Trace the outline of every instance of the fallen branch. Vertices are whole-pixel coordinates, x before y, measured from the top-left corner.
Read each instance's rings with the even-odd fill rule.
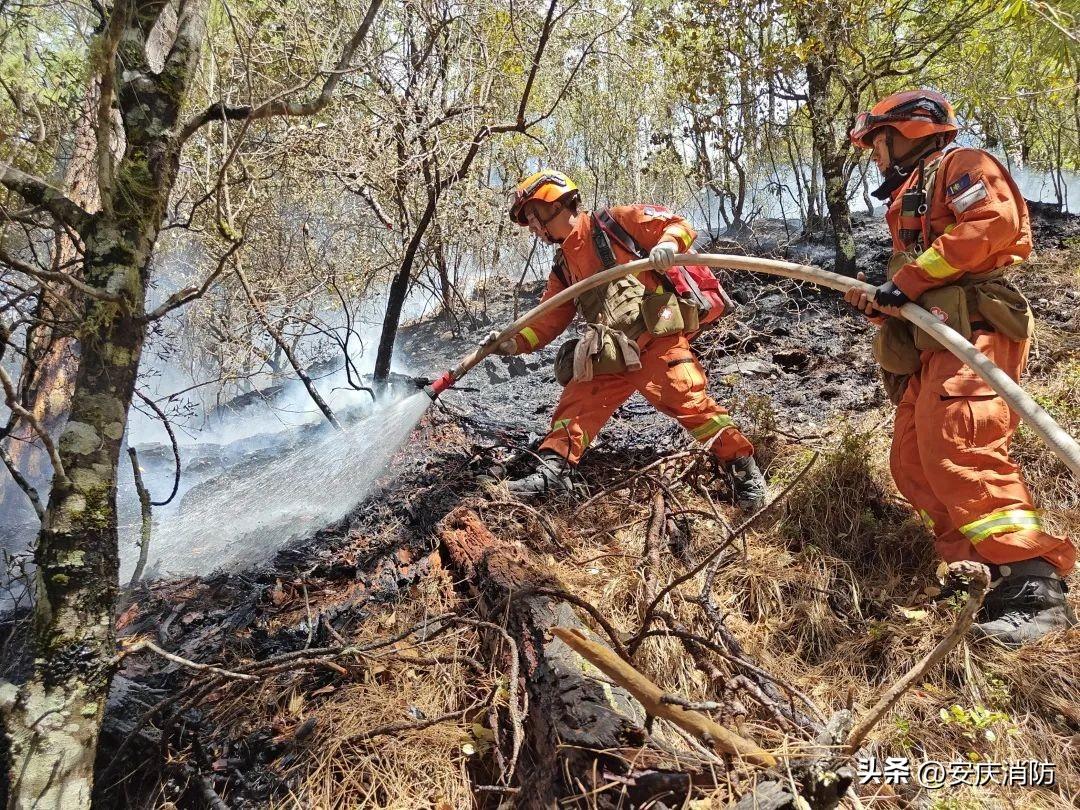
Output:
[[[653,498],[650,517],[644,545],[643,573],[644,585],[644,598],[647,603],[652,604],[657,594],[657,578],[660,565],[660,546],[665,524],[665,503],[663,489],[658,488]]]
[[[784,500],[805,475],[816,461],[820,454],[816,450],[809,461],[785,488],[771,501],[738,526],[695,566],[681,576],[677,577],[657,593],[643,613],[642,625],[639,632],[626,644],[632,655],[635,652],[648,629],[655,615],[656,608],[663,599],[678,586],[694,578],[739,537],[763,516]]]
[[[951,578],[966,580],[970,583],[967,602],[950,630],[936,646],[880,697],[878,701],[850,732],[845,743],[845,753],[850,756],[857,752],[870,731],[911,686],[922,679],[928,670],[942,660],[959,642],[967,632],[974,620],[975,615],[981,606],[988,586],[990,577],[988,569],[980,563],[968,561],[950,563],[949,572]]]
[[[648,714],[665,719],[725,753],[736,755],[753,764],[771,767],[776,765],[777,759],[755,743],[728,730],[703,714],[663,701],[665,693],[655,684],[609,650],[591,641],[578,631],[561,627],[553,627],[551,632],[620,686],[630,692],[645,708]]]
[[[141,639],[124,648],[122,656],[134,654],[144,650],[148,650],[174,663],[189,669],[202,672],[209,672],[222,677],[230,679],[256,682],[261,679],[256,676],[228,670],[211,665],[192,661],[164,650],[148,639]]]
[[[477,707],[470,706],[466,708],[417,721],[402,722],[383,725],[367,731],[351,735],[344,740],[348,742],[356,742],[390,734],[394,734],[404,731],[412,731],[421,730],[445,722],[461,719],[469,712]]]

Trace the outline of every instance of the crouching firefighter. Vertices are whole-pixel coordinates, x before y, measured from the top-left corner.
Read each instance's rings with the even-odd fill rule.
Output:
[[[676,253],[687,251],[696,236],[686,220],[660,207],[645,205],[624,206],[594,213],[581,210],[579,190],[566,175],[546,170],[524,179],[515,189],[509,217],[547,243],[559,246],[542,301],[601,270],[648,256],[656,269],[629,275],[589,291],[559,307],[497,347],[496,353],[511,355],[539,350],[563,333],[578,312],[585,322],[584,335],[561,346],[556,362],[556,376],[565,387],[553,415],[550,431],[541,443],[538,465],[534,473],[508,483],[510,491],[522,497],[570,490],[572,469],[613,412],[637,390],[659,411],[677,420],[699,442],[708,444],[730,475],[737,505],[748,511],[764,505],[767,485],[753,458],[753,446],[734,424],[727,411],[706,394],[707,379],[688,341],[704,321],[712,321],[722,313],[724,296],[711,272],[673,266]]]
[[[1024,370],[1035,323],[1028,302],[1004,274],[1021,269],[1033,246],[1027,205],[1011,175],[992,155],[980,149],[950,146],[959,129],[952,107],[943,95],[920,89],[891,95],[857,118],[849,137],[858,148],[869,149],[885,180],[873,195],[888,202],[886,217],[894,244],[886,281],[870,297],[852,289],[844,298],[879,324],[873,347],[891,399],[897,406],[890,462],[895,482],[935,536],[937,551],[945,561],[974,560],[989,565],[993,585],[974,627],[975,632],[1012,648],[1076,623],[1065,598],[1065,579],[1076,563],[1074,546],[1046,530],[1018,467],[1008,452],[1019,418],[979,376],[930,337],[898,317],[898,307],[913,300],[961,334],[1016,381]]]

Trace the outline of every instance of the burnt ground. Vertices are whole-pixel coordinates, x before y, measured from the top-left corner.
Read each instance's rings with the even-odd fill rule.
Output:
[[[118,626],[122,639],[148,638],[175,655],[228,667],[316,650],[361,632],[378,614],[410,597],[419,579],[439,564],[433,552],[433,526],[455,506],[478,495],[478,476],[526,449],[544,433],[560,390],[551,369],[558,342],[534,356],[487,359],[425,419],[399,457],[394,471],[347,519],[277,553],[262,566],[239,572],[146,584],[128,595]],[[290,790],[289,772],[312,729],[273,717],[204,708],[214,692],[191,693],[191,673],[178,664],[142,653],[124,658],[109,707],[99,762],[98,788],[103,806],[143,806],[166,799],[184,806],[206,806],[216,789],[237,806],[262,806]],[[858,414],[881,406],[885,399],[867,350],[871,327],[832,292],[789,281],[746,274],[723,279],[739,309],[697,342],[713,396],[730,407],[754,438],[812,436],[840,414]],[[632,469],[689,443],[682,431],[636,396],[619,409],[582,465],[582,478],[596,490],[611,480],[617,468]],[[440,318],[403,328],[399,345],[414,367],[430,368],[433,376],[465,355],[491,329],[512,319],[513,301],[488,289],[487,308],[474,329],[449,330]],[[1040,318],[1076,331],[1080,300],[1075,290],[1046,289],[1035,283],[1033,300]],[[781,244],[783,229],[774,224],[758,233],[746,252],[821,262],[829,247],[818,243]],[[882,222],[858,219],[859,262],[872,282],[880,280],[888,248]],[[1036,244],[1061,248],[1080,240],[1080,218],[1037,217]],[[331,688],[338,674],[330,666],[308,677],[307,691]],[[540,284],[520,291],[522,312],[540,297]],[[4,675],[17,674],[9,636]]]

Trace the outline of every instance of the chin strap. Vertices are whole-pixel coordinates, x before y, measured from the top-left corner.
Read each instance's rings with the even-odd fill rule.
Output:
[[[930,145],[924,148],[918,144],[904,155],[892,158],[892,133],[888,132],[886,136],[887,149],[891,160],[891,164],[883,176],[883,183],[870,193],[875,198],[883,201],[889,199],[896,190],[905,182],[912,172],[926,157],[942,148],[938,143],[936,136]]]
[[[883,182],[875,189],[870,193],[874,198],[884,201],[890,199],[892,195],[907,179],[911,172],[911,168],[906,169],[895,164],[890,166],[883,176]]]

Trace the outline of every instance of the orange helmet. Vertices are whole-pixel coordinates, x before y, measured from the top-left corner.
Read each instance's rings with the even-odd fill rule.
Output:
[[[858,114],[849,137],[855,146],[866,149],[872,148],[871,135],[883,126],[892,126],[906,137],[915,140],[934,134],[945,133],[954,137],[958,131],[958,124],[952,105],[942,94],[925,89],[895,93],[878,102],[870,111]]]
[[[512,221],[520,225],[527,225],[523,210],[526,204],[534,199],[549,203],[555,203],[569,197],[580,200],[580,193],[576,184],[566,175],[560,172],[545,169],[531,175],[518,183],[514,190],[509,214]]]

